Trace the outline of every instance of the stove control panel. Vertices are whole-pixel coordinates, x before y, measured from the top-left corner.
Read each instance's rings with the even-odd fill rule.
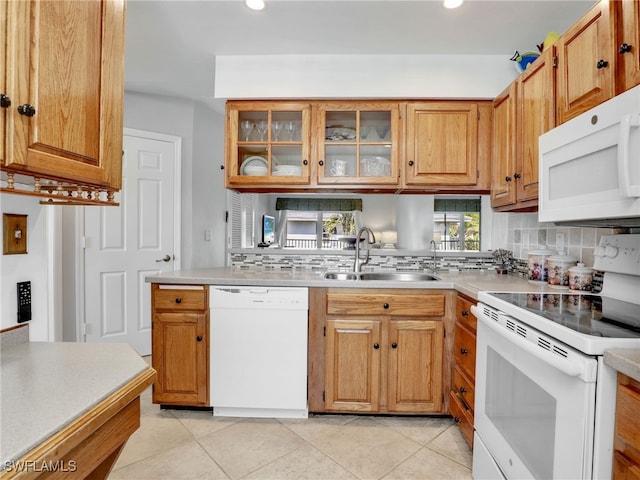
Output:
[[[605,235],[601,237],[600,244],[594,251],[594,269],[600,270],[606,272],[612,272],[631,275],[640,276],[640,234],[621,234],[617,235]]]

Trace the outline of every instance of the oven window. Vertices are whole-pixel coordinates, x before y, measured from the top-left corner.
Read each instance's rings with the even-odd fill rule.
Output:
[[[557,407],[555,398],[543,389],[490,347],[487,348],[487,379],[485,411],[490,420],[520,458],[535,478],[546,479],[553,478],[554,456],[554,445]]]

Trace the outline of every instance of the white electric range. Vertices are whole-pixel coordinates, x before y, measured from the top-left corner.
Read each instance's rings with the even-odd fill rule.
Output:
[[[604,235],[595,252],[594,269],[604,272],[602,291],[596,295],[566,290],[543,294],[539,290],[519,293],[480,292],[478,305],[471,308],[478,319],[476,370],[475,425],[473,475],[474,479],[606,479],[611,477],[614,428],[616,371],[603,362],[604,350],[616,348],[640,349],[640,234]]]

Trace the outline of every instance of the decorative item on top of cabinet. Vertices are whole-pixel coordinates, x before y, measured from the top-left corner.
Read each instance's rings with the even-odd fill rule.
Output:
[[[551,46],[546,50],[503,92],[494,100],[494,133],[493,142],[494,150],[493,179],[491,195],[491,202],[494,209],[502,211],[536,211],[538,202],[538,137],[555,126],[555,85],[553,63],[555,47]]]
[[[350,185],[370,185],[379,188],[388,188],[397,189],[398,183],[399,104],[394,102],[342,101],[340,102],[325,102],[318,104],[315,120],[317,125],[314,135],[315,141],[318,146],[317,158],[317,182],[319,186]]]
[[[123,128],[125,0],[94,2],[79,2],[71,0],[0,2],[3,15],[0,43],[6,48],[2,57],[4,76],[2,80],[2,112],[0,116],[0,165],[7,185],[1,192],[47,197],[51,203],[114,204],[113,193],[122,187],[122,134]],[[59,61],[64,52],[65,62]],[[99,198],[106,193],[106,200]]]
[[[640,0],[622,0],[610,2],[613,9],[614,7],[616,40],[614,44],[616,51],[616,94],[621,93],[639,84],[640,84]]]
[[[256,101],[228,101],[226,108],[226,164],[225,187],[237,189],[282,189],[308,186],[310,182],[310,154],[311,105],[307,103],[283,101],[278,102]]]
[[[558,125],[613,97],[615,93],[615,36],[614,15],[610,14],[615,2],[601,1],[596,4],[561,36],[556,43],[557,51],[557,108],[556,117]]]
[[[445,101],[429,101],[425,102],[408,102],[406,106],[406,146],[403,184],[408,188],[419,186],[437,187],[443,189],[454,189],[464,187],[465,190],[476,188],[487,189],[486,181],[480,182],[481,176],[489,172],[490,130],[486,128],[481,128],[480,122],[490,126],[491,116],[488,107],[491,102]],[[488,114],[482,115],[483,107],[487,107]]]
[[[450,386],[450,372],[443,367],[447,352],[453,347],[446,344],[443,332],[453,330],[453,292],[441,290],[382,290],[337,288],[327,290],[323,307],[324,372],[318,365],[318,358],[310,375],[310,410],[340,412],[401,413],[416,414],[448,412],[448,406],[443,394]],[[324,376],[323,404],[318,405],[319,394],[314,390],[322,385],[318,377]]]
[[[640,418],[638,414],[640,407],[640,382],[618,372],[617,398],[616,405],[616,422],[614,444],[613,480],[635,480],[640,479]]]
[[[471,312],[471,307],[475,301],[459,293],[456,302],[456,316],[453,384],[450,393],[450,412],[461,430],[463,436],[469,445],[473,446],[474,416],[475,373],[475,362],[477,319]]]
[[[152,318],[152,366],[157,372],[157,380],[153,387],[152,402],[158,404],[178,406],[209,407],[209,290],[207,285],[169,285],[153,283],[151,290]]]

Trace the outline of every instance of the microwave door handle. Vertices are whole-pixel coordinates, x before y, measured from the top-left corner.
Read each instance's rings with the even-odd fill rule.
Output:
[[[556,355],[546,350],[518,337],[517,335],[512,334],[495,321],[488,318],[480,313],[479,319],[495,333],[501,336],[509,342],[516,344],[518,348],[525,351],[540,360],[571,377],[579,377],[584,381],[594,381],[589,379],[589,372],[585,371],[583,367],[579,361],[574,361]]]
[[[640,197],[640,181],[632,186],[630,179],[631,175],[630,168],[630,133],[632,127],[636,128],[640,127],[640,114],[629,114],[622,117],[620,124],[620,128],[618,148],[618,178],[621,195],[626,198],[633,197]]]

